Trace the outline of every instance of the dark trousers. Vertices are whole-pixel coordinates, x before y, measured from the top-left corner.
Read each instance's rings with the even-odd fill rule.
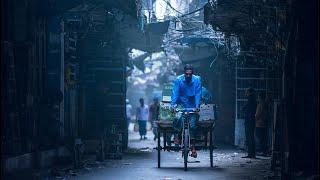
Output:
[[[245,122],[245,129],[246,143],[248,151],[248,156],[255,156],[255,141],[254,137],[255,125],[255,121],[253,120],[250,121],[252,122]]]
[[[197,114],[189,114],[190,136],[191,139],[195,139],[197,134],[197,123],[199,118]],[[174,120],[173,124],[175,131],[179,134],[181,134],[183,127],[184,124],[182,123],[186,120],[184,116],[182,116],[179,118]]]
[[[157,138],[157,124],[154,122],[152,122],[152,130],[155,138]]]
[[[259,147],[259,151],[261,151],[263,153],[267,153],[267,128],[265,127],[256,127],[256,136],[258,140],[259,144],[258,149]]]
[[[139,132],[140,136],[145,136],[147,131],[146,128],[147,121],[143,120],[138,120],[139,126]]]

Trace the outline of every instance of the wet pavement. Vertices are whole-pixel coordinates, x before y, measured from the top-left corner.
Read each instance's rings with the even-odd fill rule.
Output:
[[[214,168],[210,167],[209,151],[198,151],[198,158],[195,159],[190,157],[190,163],[188,163],[188,171],[184,171],[183,166],[183,160],[181,156],[181,152],[161,152],[161,169],[157,168],[157,152],[154,148],[156,145],[156,141],[153,141],[153,135],[151,131],[148,131],[147,136],[148,140],[140,140],[139,132],[133,132],[132,124],[129,128],[129,148],[121,160],[113,160],[109,159],[103,162],[100,162],[93,160],[86,162],[84,168],[76,170],[70,170],[62,176],[56,175],[55,179],[97,180],[107,179],[116,180],[191,180],[226,179],[226,180],[241,179],[247,180],[254,179],[279,179],[279,177],[270,172],[270,158],[257,156],[257,159],[240,158],[246,155],[243,151],[235,149],[231,146],[226,146],[218,145],[218,149],[214,150],[213,156]]]

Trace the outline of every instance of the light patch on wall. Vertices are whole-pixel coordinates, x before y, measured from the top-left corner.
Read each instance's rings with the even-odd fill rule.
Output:
[[[156,18],[161,20],[165,19],[166,16],[177,16],[181,13],[185,13],[188,12],[189,8],[189,3],[190,5],[191,0],[156,0],[153,6],[154,12],[155,10],[155,16],[158,17]],[[167,4],[169,4],[175,9],[173,9]],[[180,12],[179,14],[177,11],[179,11]],[[174,10],[178,10],[176,11]]]
[[[146,54],[146,52],[136,49],[132,49],[131,52],[130,54],[129,52],[129,56],[132,60],[133,59],[139,56]]]

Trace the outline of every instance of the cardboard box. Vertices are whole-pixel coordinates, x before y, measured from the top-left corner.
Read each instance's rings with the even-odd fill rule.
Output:
[[[214,120],[215,119],[214,108],[214,104],[202,104],[201,106],[200,104],[200,109],[199,116],[200,114],[199,121],[211,120]]]

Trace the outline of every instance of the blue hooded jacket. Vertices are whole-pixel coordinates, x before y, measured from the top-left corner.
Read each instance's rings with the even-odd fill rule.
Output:
[[[192,75],[192,78],[190,82],[186,82],[185,77],[183,73],[182,75],[178,76],[174,82],[171,99],[171,105],[174,107],[179,104],[180,104],[185,108],[199,108],[202,93],[202,89],[201,80],[200,76],[194,75]]]

